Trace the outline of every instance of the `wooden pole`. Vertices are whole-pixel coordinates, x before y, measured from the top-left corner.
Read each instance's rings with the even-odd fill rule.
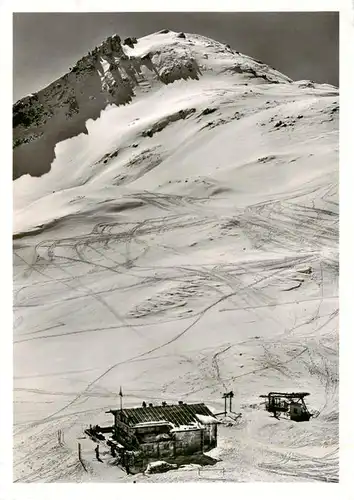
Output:
[[[120,397],[120,411],[122,414],[122,399],[123,395],[121,385],[120,387],[119,395]]]
[[[227,397],[225,394],[224,398],[225,406],[224,413],[226,417],[227,411]]]
[[[82,460],[81,451],[81,444],[82,443],[78,442],[78,454],[79,462],[80,462],[82,466],[85,471],[86,473],[87,471],[87,470]]]
[[[232,392],[231,390],[228,394],[228,395],[230,399],[229,404],[229,409],[231,413],[232,410],[232,399],[234,396],[233,390]]]

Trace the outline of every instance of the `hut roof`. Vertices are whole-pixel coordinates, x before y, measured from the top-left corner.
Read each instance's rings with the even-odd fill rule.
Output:
[[[200,423],[201,419],[197,416],[214,417],[213,413],[210,410],[204,403],[192,404],[184,404],[139,407],[131,408],[124,408],[121,410],[110,410],[110,413],[121,415],[131,427],[138,424],[162,421],[170,422],[174,427],[186,426],[190,426],[191,424]]]

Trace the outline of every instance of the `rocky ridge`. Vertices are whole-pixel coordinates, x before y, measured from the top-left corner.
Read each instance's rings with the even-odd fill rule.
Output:
[[[291,81],[288,77],[270,68],[262,63],[233,50],[229,46],[198,35],[188,35],[163,30],[153,35],[158,42],[153,45],[154,50],[144,50],[143,39],[127,38],[123,41],[117,34],[109,37],[99,46],[80,59],[70,71],[37,93],[28,95],[15,103],[13,107],[13,179],[28,173],[33,176],[40,176],[49,171],[55,156],[54,148],[57,143],[83,133],[87,134],[86,121],[90,119],[96,120],[109,103],[118,106],[130,103],[137,92],[148,92],[155,84],[166,85],[181,79],[198,79],[206,72],[243,75],[244,80],[258,78],[262,81],[273,83],[282,83]],[[215,52],[222,65],[213,65],[213,56]],[[135,51],[140,45],[143,49]]]

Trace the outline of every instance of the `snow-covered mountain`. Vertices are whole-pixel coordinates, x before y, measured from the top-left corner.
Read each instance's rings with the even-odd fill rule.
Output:
[[[117,406],[119,387],[123,387],[125,405],[147,402],[204,401],[218,411],[223,411],[222,392],[234,390],[234,411],[243,413],[236,425],[219,427],[219,446],[209,454],[221,460],[222,479],[235,481],[338,480],[338,88],[307,81],[294,82],[271,67],[203,36],[162,31],[138,40],[111,37],[82,59],[67,74],[39,92],[14,104],[14,309],[15,479],[19,481],[131,481],[106,459],[102,465],[94,461],[93,443],[82,441],[87,474],[77,460],[77,439],[88,424],[104,422],[105,410]],[[303,423],[272,419],[264,410],[259,395],[270,391],[304,390],[312,393],[307,400],[316,417]],[[220,480],[218,466],[205,466],[199,474],[193,467],[154,476],[153,481]],[[65,432],[65,446],[58,446],[57,430]]]
[[[163,31],[138,42],[133,38],[126,39],[123,44],[118,34],[110,37],[80,60],[76,64],[69,72],[38,93],[32,94],[18,101],[13,108],[14,132],[14,177],[16,178],[26,173],[33,175],[41,175],[50,170],[50,165],[54,158],[54,148],[56,143],[83,133],[87,133],[86,120],[98,118],[102,110],[110,103],[121,105],[130,103],[138,90],[146,91],[158,83],[168,84],[181,79],[191,79],[198,80],[201,75],[210,73],[215,74],[239,73],[247,78],[260,78],[265,81],[284,82],[290,81],[287,77],[261,63],[228,49],[223,45],[199,36],[191,36],[187,39],[183,33],[177,34]]]

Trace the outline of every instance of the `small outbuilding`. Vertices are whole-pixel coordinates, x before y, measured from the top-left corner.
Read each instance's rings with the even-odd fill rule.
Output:
[[[305,397],[311,394],[307,392],[296,392],[289,393],[275,392],[271,392],[266,395],[262,395],[259,397],[265,398],[265,409],[276,416],[281,413],[288,417],[291,420],[299,422],[304,421],[309,421],[312,415],[308,410],[304,400]]]

